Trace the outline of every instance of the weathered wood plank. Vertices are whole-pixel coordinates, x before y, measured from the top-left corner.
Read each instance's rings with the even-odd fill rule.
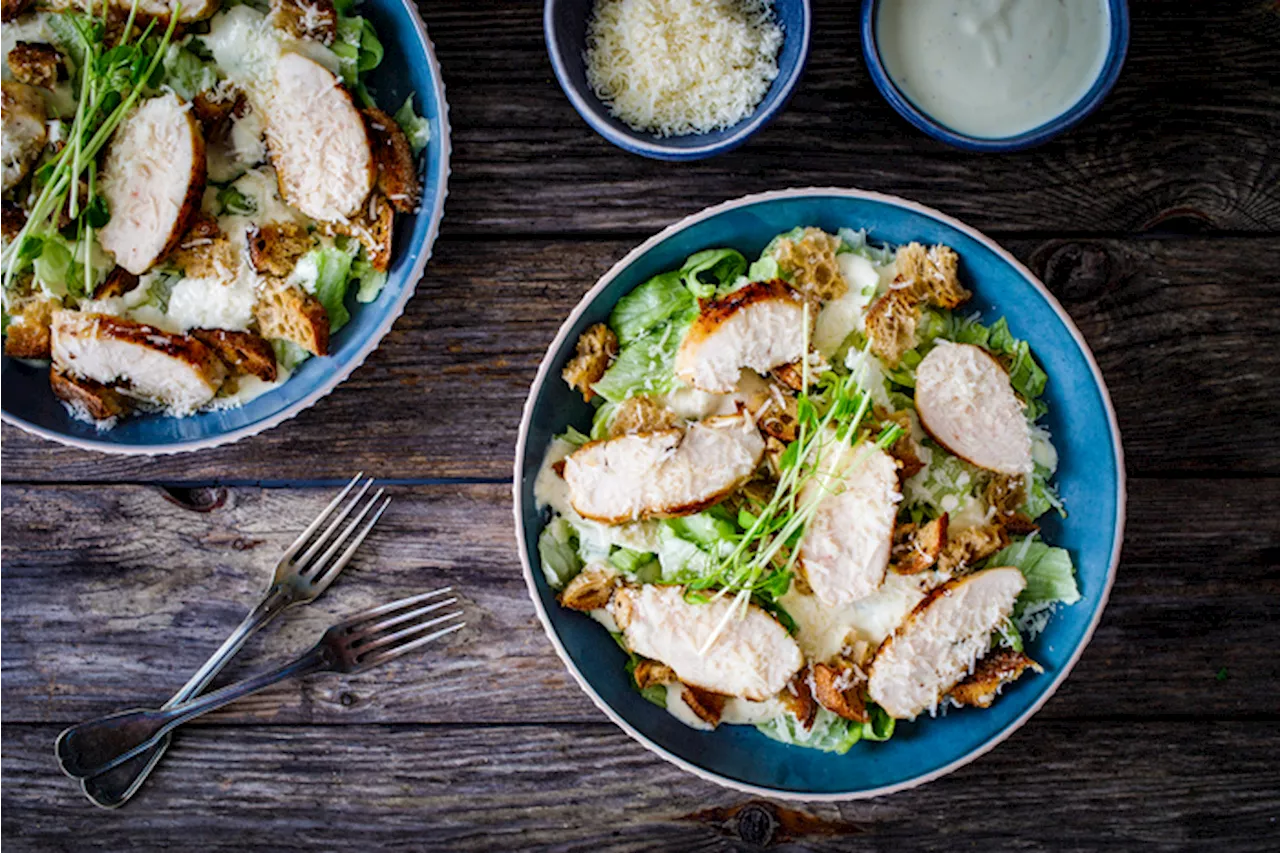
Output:
[[[329,490],[228,489],[217,508],[198,513],[175,504],[157,487],[6,487],[3,492],[3,720],[7,722],[71,722],[125,707],[160,702],[195,670],[252,605],[276,557],[328,498]],[[511,532],[508,488],[500,485],[392,488],[396,501],[359,559],[321,600],[289,613],[248,646],[227,675],[241,677],[308,646],[336,616],[448,582],[456,586],[469,612],[469,627],[432,653],[347,679],[329,675],[285,685],[221,712],[222,721],[357,723],[596,721],[603,719],[566,674],[538,624],[521,578]],[[1106,617],[1077,670],[1041,715],[1057,718],[1179,717],[1200,720],[1280,718],[1280,680],[1277,559],[1280,531],[1255,509],[1280,503],[1280,479],[1183,482],[1144,480],[1132,484],[1125,556]]]
[[[3,476],[6,481],[126,480],[174,482],[342,480],[358,468],[395,478],[509,477],[520,411],[540,358],[565,316],[591,284],[631,247],[630,241],[508,241],[480,244],[446,239],[406,313],[368,362],[334,393],[283,426],[233,446],[199,454],[146,459],[111,457],[65,449],[7,427],[3,431]],[[1280,421],[1273,416],[1280,389],[1280,347],[1263,345],[1280,339],[1280,276],[1272,259],[1280,255],[1280,238],[1203,239],[1070,241],[1010,240],[1007,245],[1049,283],[1077,321],[1099,359],[1118,410],[1131,472],[1280,473]]]
[[[49,746],[58,729],[50,726],[6,726],[3,750],[3,831],[9,851],[159,849],[244,850],[378,849],[383,850],[731,850],[776,845],[782,850],[954,851],[958,844],[973,850],[1274,850],[1280,794],[1280,733],[1270,724],[1133,723],[1118,729],[1095,723],[1034,721],[979,761],[929,785],[868,802],[789,805],[756,800],[696,779],[646,752],[611,726],[458,728],[454,727],[198,727],[183,733],[138,798],[118,813],[103,814],[84,801],[72,781],[55,772]]]
[[[450,101],[456,155],[446,229],[461,233],[649,232],[707,205],[748,193],[794,186],[855,186],[898,194],[941,208],[987,230],[1092,233],[1165,227],[1274,232],[1280,227],[1280,23],[1274,4],[1249,0],[1210,3],[1134,2],[1131,47],[1119,84],[1098,112],[1065,136],[1033,151],[993,156],[961,152],[929,139],[898,116],[874,88],[862,57],[858,9],[838,0],[818,0],[808,69],[795,96],[777,121],[736,152],[693,164],[658,163],[625,153],[599,138],[575,113],[553,77],[543,41],[540,4],[489,5],[478,15],[473,4],[423,3],[423,12],[443,66]],[[1188,45],[1195,45],[1195,61],[1188,61]]]

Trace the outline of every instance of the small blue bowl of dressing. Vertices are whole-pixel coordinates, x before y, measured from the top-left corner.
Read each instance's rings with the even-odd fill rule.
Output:
[[[574,108],[588,125],[607,141],[628,152],[655,159],[670,161],[694,161],[727,152],[741,145],[775,118],[786,105],[798,84],[808,57],[811,28],[810,0],[769,0],[773,19],[781,29],[783,40],[776,58],[778,72],[762,98],[750,113],[729,127],[698,133],[664,136],[636,129],[621,121],[596,94],[588,80],[586,65],[587,31],[596,6],[594,0],[544,0],[544,35],[554,75]]]
[[[862,48],[873,80],[884,97],[907,120],[933,138],[963,149],[978,151],[1014,151],[1043,143],[1077,124],[1101,104],[1119,76],[1129,45],[1129,14],[1126,0],[864,0],[862,11]]]

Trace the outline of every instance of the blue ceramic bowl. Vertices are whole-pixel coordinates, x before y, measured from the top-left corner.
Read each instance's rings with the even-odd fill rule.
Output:
[[[1099,620],[1112,583],[1122,540],[1125,495],[1122,450],[1114,412],[1100,372],[1077,328],[1046,288],[1007,252],[975,230],[936,211],[896,198],[857,190],[800,189],[746,197],[694,214],[645,242],[607,272],[571,313],[545,355],[526,404],[518,439],[514,485],[515,522],[525,578],[539,616],[555,648],[584,691],[623,730],[661,757],[713,782],[757,794],[808,800],[862,798],[907,788],[954,770],[990,749],[1017,729],[1048,699],[1077,661]],[[559,378],[582,330],[606,319],[618,299],[651,276],[679,265],[690,253],[710,247],[732,246],[752,258],[774,235],[798,225],[813,225],[832,231],[842,226],[868,229],[872,239],[897,244],[913,240],[951,245],[962,258],[962,277],[975,293],[973,305],[989,321],[1005,315],[1014,334],[1027,339],[1049,375],[1047,421],[1062,459],[1056,483],[1070,513],[1065,520],[1051,514],[1044,523],[1044,539],[1071,550],[1083,599],[1060,610],[1028,651],[1047,671],[1012,684],[990,710],[963,709],[901,725],[887,743],[862,742],[842,756],[779,744],[749,727],[723,726],[711,733],[691,730],[642,698],[629,682],[623,652],[585,615],[559,607],[536,561],[537,539],[545,519],[534,504],[533,485],[546,446],[568,424],[589,430],[592,409]]]
[[[1129,14],[1127,0],[1107,0],[1110,23],[1110,42],[1107,56],[1093,84],[1083,97],[1062,114],[1040,126],[1014,136],[999,138],[981,138],[960,133],[940,123],[916,106],[894,83],[881,59],[876,34],[876,20],[882,0],[863,0],[861,34],[864,57],[873,81],[881,93],[897,112],[927,135],[961,149],[984,152],[995,152],[1021,150],[1044,143],[1079,123],[1099,106],[1112,89],[1121,71],[1127,52],[1129,37]]]
[[[424,270],[443,215],[450,156],[448,112],[440,69],[418,11],[409,0],[365,0],[358,10],[374,24],[386,52],[381,65],[371,73],[371,87],[380,106],[392,112],[413,92],[418,112],[430,120],[431,138],[425,153],[424,196],[418,213],[396,217],[394,254],[386,286],[373,304],[358,304],[348,297],[352,320],[332,338],[330,356],[308,359],[285,384],[240,408],[180,418],[144,415],[124,419],[112,430],[103,432],[72,418],[48,388],[48,367],[4,357],[0,375],[3,421],[64,444],[111,453],[158,454],[191,451],[226,444],[268,429],[294,416],[330,392],[366,359],[402,312]]]
[[[685,161],[707,158],[736,148],[775,118],[789,99],[799,81],[807,59],[811,27],[810,0],[773,0],[775,16],[784,31],[784,42],[778,57],[779,73],[764,98],[751,115],[726,130],[665,138],[633,130],[613,116],[587,84],[584,55],[587,23],[594,0],[546,0],[544,8],[544,34],[554,72],[561,87],[581,117],[599,134],[613,144],[629,152],[660,160]]]

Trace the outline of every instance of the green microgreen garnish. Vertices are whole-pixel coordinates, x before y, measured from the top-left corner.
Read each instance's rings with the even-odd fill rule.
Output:
[[[30,259],[32,241],[56,231],[63,207],[75,224],[75,233],[84,246],[85,288],[91,292],[91,249],[93,230],[103,227],[111,216],[105,200],[96,193],[96,158],[121,122],[128,116],[146,89],[158,83],[156,76],[175,29],[182,6],[175,3],[162,37],[151,36],[156,23],[153,19],[136,39],[130,40],[139,0],[133,0],[126,24],[116,45],[106,44],[108,4],[103,3],[100,18],[91,11],[62,13],[76,43],[65,47],[79,63],[80,90],[74,119],[67,133],[67,143],[56,156],[37,170],[32,184],[40,190],[21,232],[2,250],[3,283],[6,290],[25,261]],[[87,191],[82,197],[80,181],[87,171]]]

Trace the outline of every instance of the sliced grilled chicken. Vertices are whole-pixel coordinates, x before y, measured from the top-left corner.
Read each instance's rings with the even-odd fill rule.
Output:
[[[2,155],[3,162],[2,179],[3,191],[7,192],[25,178],[47,141],[47,113],[45,101],[39,90],[33,86],[15,81],[5,80],[0,85],[0,129],[2,133]]]
[[[988,352],[974,345],[939,342],[917,366],[915,400],[922,427],[940,444],[952,453],[978,466],[1004,474],[1028,473],[1033,469],[1031,436],[1023,405],[1014,393],[1007,372]]]
[[[116,130],[102,168],[102,189],[112,216],[98,234],[101,245],[115,256],[116,262],[127,271],[139,276],[179,243],[192,217],[199,209],[206,178],[205,146],[200,126],[188,106],[172,93],[145,101]]]
[[[192,337],[168,333],[153,327],[109,315],[59,311],[54,316],[52,327],[52,354],[55,367],[72,376],[115,387],[120,393],[164,408],[172,414],[189,414],[212,399],[226,377],[226,367],[209,348]]]
[[[838,476],[821,470],[801,491],[800,506],[806,506],[811,499],[820,501],[800,547],[799,564],[806,580],[818,599],[829,606],[848,604],[873,594],[883,582],[889,561],[897,505],[901,500],[896,462],[888,453],[870,444],[845,450]],[[833,446],[826,451],[828,459],[834,459],[837,450]]]
[[[276,65],[273,85],[265,108],[267,144],[271,161],[276,170],[282,196],[290,205],[315,220],[339,223],[360,212],[374,182],[375,172],[371,146],[364,120],[338,79],[323,66],[300,54],[286,52]]]
[[[972,673],[949,692],[955,704],[984,708],[991,706],[1004,686],[1017,680],[1028,668],[1040,674],[1044,671],[1040,665],[1023,653],[1008,648],[992,653],[983,658]]]
[[[777,695],[805,662],[797,643],[773,617],[754,605],[748,606],[744,616],[729,611],[734,607],[731,595],[706,604],[692,604],[684,600],[684,588],[675,586],[646,585],[638,588],[624,587],[615,592],[608,608],[631,651],[669,666],[683,683],[715,693],[761,701]],[[715,640],[701,653],[714,634]]]
[[[735,389],[742,368],[749,368],[763,375],[775,367],[797,361],[803,356],[804,321],[803,304],[785,282],[775,280],[749,284],[719,299],[703,302],[701,313],[688,332],[678,351],[675,366],[676,376],[686,384],[705,391],[727,394]]]
[[[870,665],[869,694],[889,715],[899,719],[910,719],[930,708],[973,670],[977,662],[990,648],[991,634],[1012,611],[1016,599],[1027,583],[1016,567],[990,568],[961,579],[949,581],[931,591],[889,638],[882,643]]]
[[[713,417],[693,424],[685,430],[670,429],[587,443],[566,458],[562,475],[568,486],[571,505],[583,517],[610,524],[654,517],[670,517],[691,514],[716,503],[754,473],[764,453],[764,442],[749,416],[739,414]]]

